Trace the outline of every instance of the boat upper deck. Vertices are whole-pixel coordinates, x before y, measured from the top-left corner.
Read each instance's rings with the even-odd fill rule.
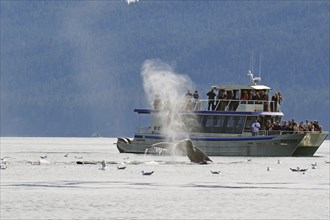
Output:
[[[160,103],[154,103],[153,109],[137,109],[133,110],[139,114],[148,114],[157,112],[162,111],[179,111],[183,113],[188,112],[198,114],[228,114],[255,115],[274,115],[283,116],[280,104],[274,101],[252,100],[223,99],[203,100],[191,99],[187,99],[184,101],[178,102],[175,106],[171,105],[166,105],[166,103],[158,102]],[[209,106],[210,102],[214,103],[213,107]]]
[[[248,75],[251,81],[251,85],[224,85],[212,86],[210,91],[207,93],[208,99],[199,99],[199,95],[197,91],[193,94],[188,91],[184,98],[180,100],[169,100],[169,97],[165,96],[162,97],[156,93],[152,108],[154,111],[192,111],[207,114],[214,114],[211,112],[216,112],[216,114],[227,112],[237,113],[238,112],[244,113],[253,112],[262,112],[269,115],[275,114],[276,115],[283,115],[280,104],[282,99],[281,95],[278,91],[270,98],[270,87],[263,85],[259,85],[255,84],[261,80],[259,77],[253,77],[253,74],[249,71]],[[148,113],[144,111],[136,111],[139,113]]]

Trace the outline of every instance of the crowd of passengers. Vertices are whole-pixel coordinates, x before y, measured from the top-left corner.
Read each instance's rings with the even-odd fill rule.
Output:
[[[269,101],[269,95],[266,90],[243,90],[240,99],[242,104],[263,104],[263,111],[278,111],[278,104],[281,104],[282,96],[280,92],[276,92]],[[219,110],[224,110],[229,103],[228,109],[234,111],[235,111],[239,103],[237,97],[237,90],[232,90],[234,91],[228,90],[220,89],[217,96],[214,88],[210,88],[212,89],[207,93],[208,99],[208,111]]]
[[[295,133],[310,132],[322,132],[322,128],[319,124],[317,120],[312,121],[306,120],[304,124],[304,122],[300,122],[298,126],[298,123],[293,119],[290,121],[283,121],[280,123],[277,121],[273,123],[272,124],[270,120],[266,123],[265,128],[265,130],[274,131],[286,131]]]
[[[245,101],[248,104],[263,104],[263,111],[278,111],[278,104],[281,104],[282,96],[280,92],[276,92],[272,97],[270,102],[269,95],[266,90],[259,90],[261,91],[253,90],[242,90],[242,93],[240,99],[237,98],[237,94],[238,90],[229,90],[227,91],[222,89],[218,90],[218,95],[215,91],[215,88],[211,88],[211,90],[205,94],[208,96],[208,102],[207,111],[213,111],[217,110],[220,111],[224,111],[227,106],[229,111],[235,111],[239,104],[239,100],[243,105]],[[189,89],[185,95],[185,110],[200,110],[201,107],[199,99],[200,98],[199,94],[197,90],[192,94]],[[166,100],[162,102],[159,94],[156,94],[154,101],[154,109],[159,110],[166,106],[171,105]]]

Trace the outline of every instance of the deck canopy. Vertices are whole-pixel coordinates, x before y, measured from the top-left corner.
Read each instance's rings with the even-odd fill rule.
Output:
[[[217,90],[252,90],[250,89],[259,90],[271,90],[271,88],[267,86],[261,85],[250,85],[252,86],[244,85],[220,85],[216,86],[213,86],[211,87]]]
[[[249,86],[256,90],[271,90],[271,88],[263,85],[251,85],[253,86]]]

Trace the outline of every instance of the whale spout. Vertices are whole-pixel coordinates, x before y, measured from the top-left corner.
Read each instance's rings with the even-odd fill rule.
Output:
[[[159,155],[171,155],[175,148],[175,144],[174,143],[166,142],[160,142],[155,144],[154,144],[150,146],[150,147],[146,149],[146,153],[148,154]]]

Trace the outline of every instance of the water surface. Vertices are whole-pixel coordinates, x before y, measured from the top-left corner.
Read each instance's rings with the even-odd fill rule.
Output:
[[[314,157],[210,157],[214,162],[207,165],[192,164],[187,157],[170,157],[128,154],[120,154],[113,143],[117,140],[113,138],[5,138],[1,137],[1,157],[8,157],[7,169],[1,170],[1,219],[143,219],[329,219],[329,172],[330,164],[324,161],[329,161],[329,141],[325,141]],[[304,173],[295,173],[289,169],[299,167],[309,169]],[[101,160],[107,160],[107,170],[99,170]],[[155,172],[150,176],[142,176],[141,170]],[[77,165],[76,161],[87,161],[95,164]],[[38,165],[41,155],[48,157]],[[127,169],[117,170],[119,165],[125,165]],[[312,169],[311,163],[317,163],[316,169]],[[212,174],[211,171],[219,170],[220,174]]]

